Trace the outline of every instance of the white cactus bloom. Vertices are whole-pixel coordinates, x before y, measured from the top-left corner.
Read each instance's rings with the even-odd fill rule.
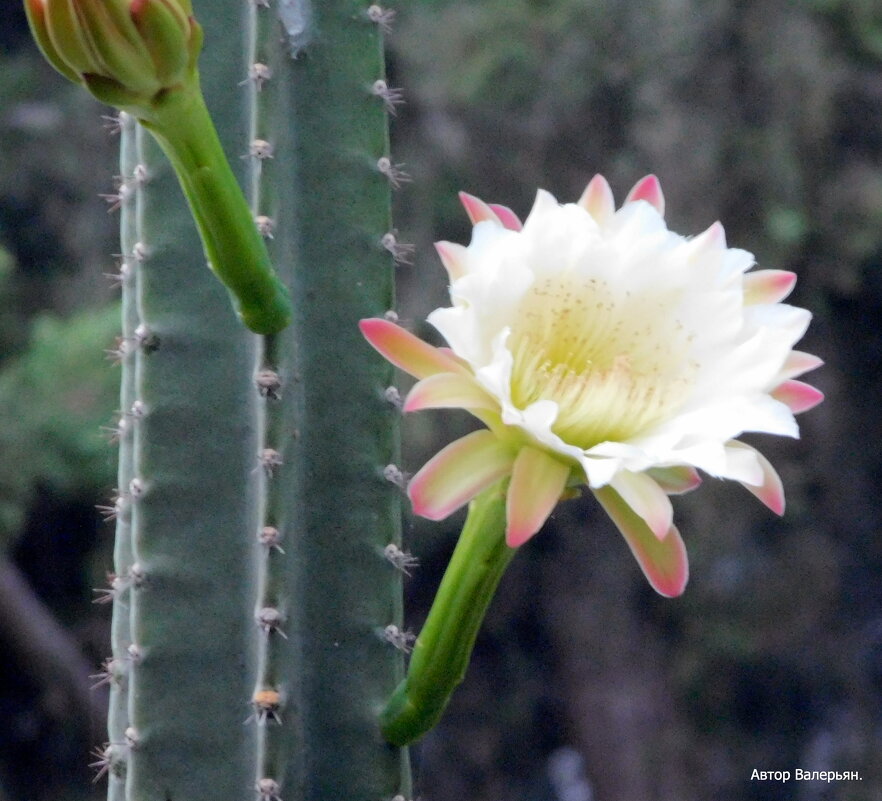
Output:
[[[777,474],[760,453],[735,439],[746,431],[798,436],[794,414],[816,405],[823,395],[793,377],[820,365],[818,358],[792,350],[810,323],[809,311],[780,303],[796,283],[793,273],[775,270],[748,271],[755,265],[752,254],[728,247],[719,222],[692,240],[667,230],[661,187],[653,175],[638,183],[617,212],[608,183],[597,175],[577,204],[562,205],[541,189],[524,226],[509,209],[460,195],[475,227],[469,247],[443,242],[436,246],[450,277],[451,306],[434,310],[427,320],[447,339],[450,349],[433,349],[387,321],[364,320],[361,327],[371,344],[397,365],[421,379],[405,400],[405,411],[461,406],[485,421],[490,431],[478,431],[446,447],[413,478],[408,491],[417,513],[433,519],[446,517],[491,483],[509,473],[507,540],[514,548],[535,535],[567,488],[585,482],[619,527],[653,586],[666,596],[682,593],[688,574],[685,550],[674,525],[669,494],[687,491],[701,483],[696,470],[740,482],[776,512],[783,513],[783,492]]]

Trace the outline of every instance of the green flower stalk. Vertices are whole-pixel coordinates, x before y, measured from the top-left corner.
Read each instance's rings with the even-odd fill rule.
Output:
[[[153,134],[173,165],[200,232],[209,265],[230,292],[235,309],[247,327],[260,334],[273,334],[287,327],[293,311],[288,293],[273,271],[268,252],[226,158],[202,96],[196,62],[202,45],[202,29],[193,16],[190,0],[24,0],[31,31],[45,57],[61,74],[90,91],[99,100],[129,113]]]
[[[506,545],[506,498],[509,480],[505,478],[481,493],[470,503],[467,519],[427,620],[414,646],[407,678],[399,684],[381,715],[382,733],[389,743],[400,746],[414,742],[434,727],[441,717],[455,689],[463,680],[479,628],[501,578],[517,549]]]

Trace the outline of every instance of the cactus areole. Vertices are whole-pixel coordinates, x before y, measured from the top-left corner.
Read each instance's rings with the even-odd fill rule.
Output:
[[[24,0],[32,34],[48,62],[64,76],[86,88],[98,100],[133,115],[155,137],[174,166],[196,222],[210,267],[230,292],[235,310],[248,328],[260,334],[275,334],[290,323],[292,311],[287,290],[275,275],[266,248],[223,151],[200,89],[197,61],[203,42],[202,28],[193,16],[190,0]]]

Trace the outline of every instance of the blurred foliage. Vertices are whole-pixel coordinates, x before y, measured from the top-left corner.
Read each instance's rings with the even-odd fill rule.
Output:
[[[25,354],[6,364],[0,374],[0,452],[6,455],[0,462],[0,548],[8,544],[8,538],[21,530],[39,486],[58,496],[70,498],[95,497],[112,485],[115,474],[114,456],[99,428],[110,424],[118,396],[118,376],[101,357],[101,350],[110,346],[119,327],[119,310],[115,305],[63,319],[46,314],[36,318]]]

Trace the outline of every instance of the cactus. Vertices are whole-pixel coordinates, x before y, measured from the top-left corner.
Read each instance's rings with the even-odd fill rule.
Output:
[[[111,657],[106,668],[111,690],[109,742],[96,763],[108,773],[110,801],[215,801],[221,799],[382,801],[411,793],[407,751],[385,743],[377,716],[404,672],[400,633],[402,610],[400,548],[400,494],[387,475],[398,454],[397,408],[386,399],[392,368],[368,349],[358,333],[358,319],[384,314],[393,304],[390,190],[402,177],[389,157],[382,40],[389,13],[355,0],[327,0],[312,7],[304,0],[196,0],[194,10],[206,34],[200,69],[205,96],[230,161],[240,166],[253,214],[280,278],[292,289],[295,321],[282,332],[259,336],[247,332],[232,313],[222,288],[205,269],[199,239],[169,161],[132,115],[121,113],[123,335],[119,478]]]

